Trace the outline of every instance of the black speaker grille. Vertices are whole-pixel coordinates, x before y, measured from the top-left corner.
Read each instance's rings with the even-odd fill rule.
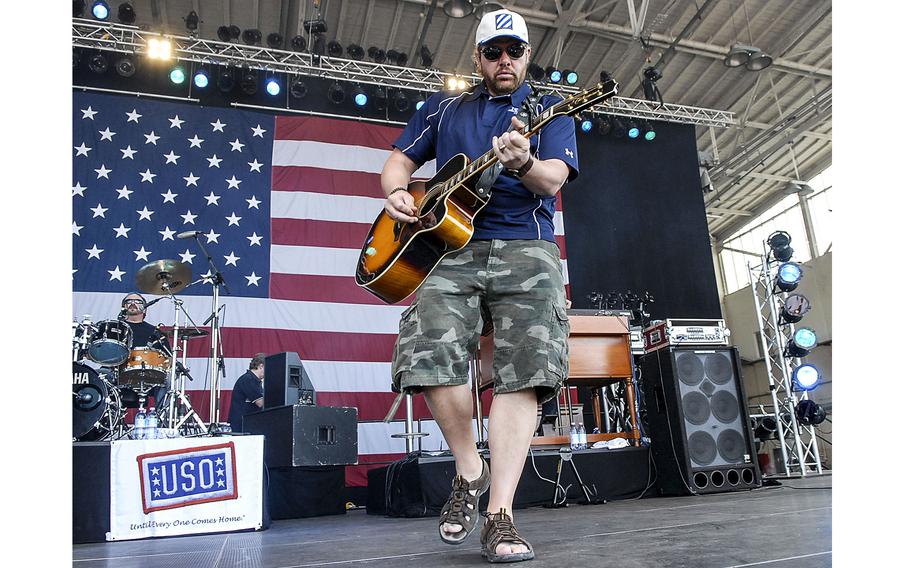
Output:
[[[733,394],[728,391],[718,391],[711,399],[710,403],[711,411],[716,418],[722,422],[729,424],[739,417],[740,411],[738,407],[738,400]]]
[[[688,444],[691,460],[700,466],[705,466],[711,464],[715,459],[717,455],[717,448],[714,440],[710,434],[704,431],[697,431],[688,437]]]
[[[679,379],[686,384],[690,386],[698,385],[704,379],[704,367],[701,361],[697,355],[690,353],[682,353],[678,355],[676,362],[679,373]]]
[[[726,429],[719,434],[717,441],[717,447],[722,458],[731,463],[742,463],[744,454],[746,450],[745,441],[742,434],[736,430],[730,429]]]
[[[706,396],[698,391],[692,391],[683,396],[683,412],[684,416],[687,421],[697,425],[704,424],[710,416],[711,412],[711,406]]]
[[[718,385],[723,385],[731,381],[733,377],[733,368],[732,363],[727,353],[713,353],[706,356],[704,367],[707,377],[714,383]]]

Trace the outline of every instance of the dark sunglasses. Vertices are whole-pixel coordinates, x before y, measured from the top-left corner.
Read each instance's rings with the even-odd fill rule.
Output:
[[[497,45],[488,45],[481,48],[481,54],[489,61],[495,61],[499,60],[503,52],[503,48]],[[518,41],[508,46],[505,50],[511,59],[519,59],[524,55],[527,45]]]

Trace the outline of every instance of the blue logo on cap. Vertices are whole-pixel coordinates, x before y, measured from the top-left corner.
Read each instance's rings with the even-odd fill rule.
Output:
[[[511,14],[501,14],[496,17],[495,25],[495,29],[512,29],[512,23],[513,19]]]

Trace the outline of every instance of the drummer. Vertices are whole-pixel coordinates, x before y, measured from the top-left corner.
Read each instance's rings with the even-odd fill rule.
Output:
[[[146,313],[146,300],[141,294],[134,292],[124,297],[121,303],[122,308],[120,318],[128,324],[132,331],[132,349],[147,347],[161,350],[170,351],[167,347],[166,338],[155,326],[145,321]],[[162,400],[167,390],[166,387],[157,387],[150,393],[155,399],[155,404],[162,404]]]

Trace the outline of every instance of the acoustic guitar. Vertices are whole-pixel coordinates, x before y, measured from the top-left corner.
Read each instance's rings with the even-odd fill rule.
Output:
[[[355,276],[357,284],[390,304],[400,301],[415,291],[444,257],[464,247],[470,240],[474,233],[473,219],[490,200],[490,190],[485,183],[478,183],[485,171],[497,164],[498,160],[492,149],[472,162],[465,154],[454,155],[429,181],[412,181],[406,189],[414,198],[418,221],[414,223],[397,222],[382,211],[373,224],[366,238],[359,257]],[[611,80],[580,92],[545,110],[519,132],[528,139],[536,134],[549,122],[559,116],[573,116],[615,95],[617,91],[616,82]]]

